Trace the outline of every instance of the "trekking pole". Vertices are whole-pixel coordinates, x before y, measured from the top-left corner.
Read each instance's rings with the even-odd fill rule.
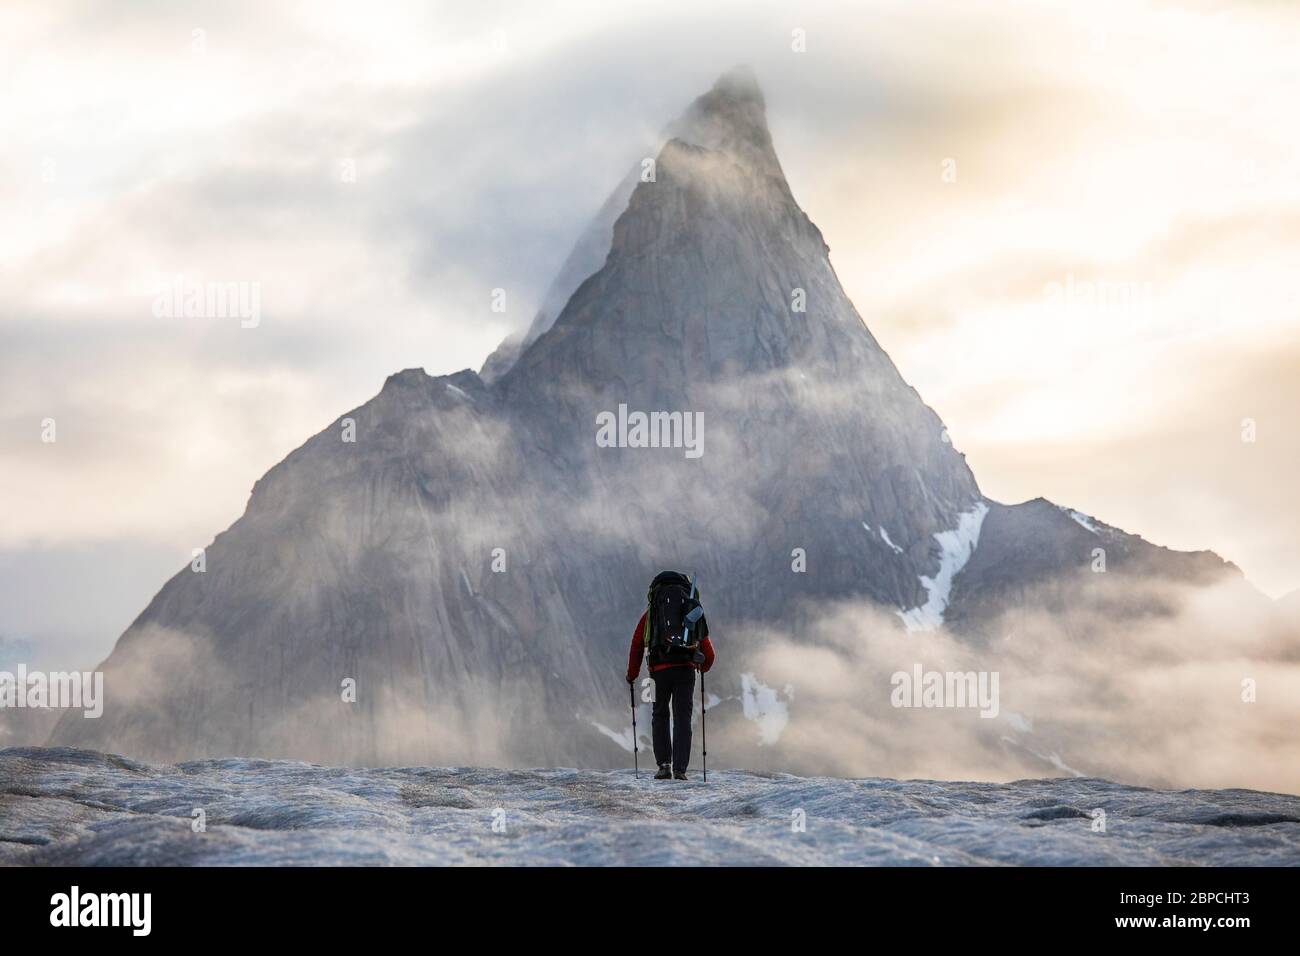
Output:
[[[634,754],[634,776],[639,779],[639,770],[638,747],[636,717],[634,693],[634,682],[629,682],[629,695],[632,718]]]
[[[705,700],[704,677],[704,672],[700,671],[701,700],[702,734],[702,755],[703,777],[704,782],[707,782],[707,710]]]

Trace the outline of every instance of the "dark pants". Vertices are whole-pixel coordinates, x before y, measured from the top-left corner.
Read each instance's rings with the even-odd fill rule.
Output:
[[[671,763],[674,771],[685,771],[690,759],[692,736],[691,720],[692,716],[695,669],[689,666],[675,666],[652,674],[655,685],[655,698],[652,721],[654,752],[657,764],[661,765]],[[670,705],[673,725],[671,738],[669,730]]]

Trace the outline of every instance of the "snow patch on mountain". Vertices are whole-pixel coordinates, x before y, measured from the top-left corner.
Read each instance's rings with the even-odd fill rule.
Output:
[[[1033,729],[1033,724],[1031,720],[1020,714],[1006,710],[1002,715],[1011,726],[1022,733],[1030,733]]]
[[[1061,506],[1057,506],[1064,512],[1075,522],[1090,532],[1095,535],[1100,535],[1101,531],[1093,522],[1092,518],[1078,511]]]
[[[653,752],[652,735],[653,703],[638,699],[635,709],[636,714],[637,744],[641,752]],[[617,731],[596,720],[588,721],[595,729],[618,745],[623,750],[630,754],[634,751],[631,714],[625,712],[629,725]]]
[[[744,716],[758,726],[760,743],[768,745],[777,743],[789,720],[789,702],[793,696],[793,689],[788,686],[779,695],[776,690],[765,685],[751,673],[743,673],[741,677],[742,685],[741,699]]]
[[[1003,736],[1002,741],[1025,750],[1056,769],[1076,778],[1085,778],[1085,774],[1066,764],[1056,751],[1044,753],[1034,749],[1009,736]]]
[[[629,753],[633,753],[633,740],[631,727],[618,731],[612,729],[599,722],[594,720],[590,723],[601,733],[613,741],[622,749]],[[638,737],[642,736],[638,732]]]
[[[903,553],[903,549],[892,541],[886,529],[882,526],[879,530],[882,539],[894,552],[899,554]]]
[[[944,613],[949,603],[953,581],[969,560],[978,544],[981,527],[989,511],[988,505],[981,501],[970,510],[959,515],[957,527],[951,530],[933,534],[941,549],[939,571],[934,577],[920,576],[919,580],[927,593],[927,601],[918,607],[898,612],[909,632],[934,630],[943,624]]]

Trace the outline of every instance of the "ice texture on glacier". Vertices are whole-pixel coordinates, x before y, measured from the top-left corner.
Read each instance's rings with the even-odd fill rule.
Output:
[[[703,780],[656,782],[645,772],[560,769],[523,770],[459,767],[336,768],[289,761],[219,759],[158,766],[69,747],[0,749],[0,865],[502,865],[995,865],[999,864],[1088,865],[1300,865],[1300,797],[1241,790],[1156,790],[1085,778],[980,783],[919,780],[808,778],[714,767]],[[1106,832],[1092,831],[1092,811],[1106,810]],[[793,832],[790,819],[797,809],[806,814],[806,832]],[[195,807],[206,813],[206,832],[191,829]],[[504,812],[505,832],[493,830],[494,812]]]

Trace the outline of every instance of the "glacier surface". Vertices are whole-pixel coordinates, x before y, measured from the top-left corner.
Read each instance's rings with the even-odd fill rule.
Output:
[[[913,780],[804,778],[778,773],[714,770],[705,784],[694,767],[689,782],[655,782],[644,771],[528,770],[477,768],[337,768],[287,761],[224,759],[154,766],[99,752],[63,748],[0,749],[0,865],[927,865],[1300,865],[1300,797],[1243,790],[1155,790],[1090,779],[1027,780],[1004,784]],[[1105,811],[1105,832],[1097,829],[1096,810]]]

